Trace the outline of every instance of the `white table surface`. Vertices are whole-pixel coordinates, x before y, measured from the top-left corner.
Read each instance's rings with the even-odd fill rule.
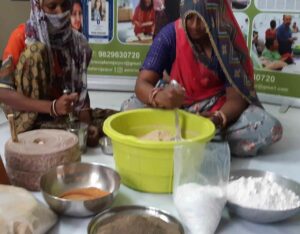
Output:
[[[232,159],[232,169],[245,168],[262,169],[276,172],[289,177],[299,182],[300,182],[299,164],[300,158],[299,154],[294,152],[286,152],[281,150],[278,146],[264,156],[250,159]],[[274,224],[255,224],[236,217],[230,217],[230,216],[225,208],[224,211],[223,216],[216,233],[225,234],[279,234],[300,234],[300,214],[286,221]],[[121,185],[119,192],[112,206],[129,205],[140,205],[149,206],[161,209],[173,215],[178,218],[179,217],[174,206],[171,195],[143,193],[135,191],[123,185]],[[87,227],[92,217],[88,218],[72,218],[64,216],[60,216],[59,221],[48,233],[55,234],[80,234],[87,233]],[[103,164],[113,168],[114,164],[113,157],[104,155],[101,150],[101,148],[90,149],[82,157],[82,161],[87,162],[95,162]],[[4,153],[4,145],[9,137],[9,128],[7,124],[0,124],[0,152],[3,159]],[[40,192],[33,193],[36,198],[44,203],[45,203]],[[281,160],[283,156],[285,160]]]

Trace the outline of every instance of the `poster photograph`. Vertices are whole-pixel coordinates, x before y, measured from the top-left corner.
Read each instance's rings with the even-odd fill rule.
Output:
[[[101,4],[96,0],[82,0],[84,5],[84,33],[88,39],[93,52],[92,59],[89,65],[88,72],[88,76],[90,87],[94,89],[125,90],[123,91],[132,90],[140,68],[152,43],[155,36],[163,26],[179,17],[179,6],[180,0],[105,0],[101,0]]]
[[[113,20],[113,1],[101,0],[90,0],[86,1],[86,10],[85,12],[87,16],[86,18],[88,23],[87,24],[87,35],[86,35],[90,43],[108,43],[111,39],[112,41],[113,29],[113,24],[112,26]]]
[[[254,61],[255,69],[266,70],[272,70],[280,72],[300,74],[300,33],[297,25],[300,23],[300,18],[295,14],[271,13],[264,14],[258,14],[253,21],[253,35],[251,48],[252,58]],[[285,28],[288,23],[290,27],[290,36],[285,36],[285,30],[280,30]]]
[[[134,84],[140,68],[155,36],[163,26],[179,17],[179,8],[180,0],[81,0],[83,11],[83,25],[82,30],[87,38],[93,51],[92,59],[88,69],[89,86],[94,89],[123,90],[133,90]],[[255,81],[256,88],[259,93],[278,97],[299,98],[300,94],[298,87],[300,87],[300,0],[231,0],[232,8],[248,46],[255,70]],[[286,20],[291,22],[285,24]]]
[[[118,20],[119,8],[122,8],[121,14],[128,14],[126,17],[123,15],[124,22],[128,27],[132,27],[132,17],[133,7],[138,4],[131,1],[113,0],[83,0],[85,3],[84,20],[85,30],[85,34],[93,51],[92,58],[88,68],[88,76],[90,87],[94,89],[121,90],[132,90],[138,72],[144,57],[145,57],[149,47],[149,45],[140,46],[138,47],[130,43],[123,43],[118,36]]]
[[[235,16],[246,39],[255,70],[255,84],[257,91],[261,94],[265,94],[272,103],[278,97],[280,103],[283,97],[298,99],[300,96],[299,88],[300,84],[300,34],[299,30],[300,20],[300,1],[296,0],[232,0],[232,5]]]
[[[119,41],[126,44],[143,44],[150,45],[152,42],[154,32],[155,24],[155,14],[152,0],[132,0],[130,1],[118,1],[118,10],[117,14],[118,20],[117,29],[118,33],[117,33]]]

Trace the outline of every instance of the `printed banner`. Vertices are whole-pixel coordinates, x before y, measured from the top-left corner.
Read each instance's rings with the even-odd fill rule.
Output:
[[[88,70],[88,75],[101,79],[106,79],[111,78],[113,83],[113,77],[123,78],[130,78],[134,81],[143,62],[151,44],[154,36],[162,27],[179,16],[179,0],[81,0],[81,4],[83,13],[82,20],[82,31],[87,38],[93,51],[93,55]]]
[[[300,0],[232,0],[232,6],[236,17],[247,41],[251,56],[254,65],[255,71],[256,88],[258,92],[263,93],[300,98],[300,93],[299,89],[300,85],[300,33],[299,29],[300,21]]]
[[[81,25],[80,29],[86,36],[93,50],[93,55],[88,71],[88,75],[111,84],[110,89],[114,89],[114,78],[118,77],[118,82],[123,79],[135,80],[152,41],[153,36],[167,23],[176,19],[179,15],[179,6],[180,0],[72,0],[76,2],[80,2],[83,15],[81,13]],[[256,90],[261,93],[300,98],[300,75],[300,34],[299,30],[300,20],[300,0],[231,0],[234,13],[247,42],[255,70]],[[73,12],[72,17],[77,16]]]
[[[142,24],[150,24],[146,27],[149,31],[138,31],[133,23],[133,17],[138,14],[137,9],[139,4],[139,0],[122,0],[118,1],[108,0],[83,0],[84,8],[84,33],[88,40],[93,50],[93,56],[88,71],[89,75],[99,76],[100,80],[101,76],[120,77],[122,76],[136,78],[138,71],[152,41],[152,29],[154,24],[154,10],[151,11],[153,15],[148,18],[143,18],[145,22]]]

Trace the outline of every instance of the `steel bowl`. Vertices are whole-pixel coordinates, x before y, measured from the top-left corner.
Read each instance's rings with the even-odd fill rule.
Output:
[[[230,212],[234,214],[252,222],[259,223],[270,223],[282,221],[295,215],[300,212],[300,206],[296,208],[292,209],[284,210],[270,210],[256,209],[244,207],[234,203],[228,201],[227,206]],[[241,177],[268,177],[271,181],[275,182],[281,186],[294,192],[298,196],[300,197],[300,184],[297,182],[269,171],[265,171],[246,169],[241,170],[235,170],[230,173],[230,180],[235,180]]]
[[[160,219],[166,223],[175,225],[174,224],[178,226],[178,230],[180,234],[185,234],[184,229],[182,225],[176,218],[165,212],[158,209],[152,207],[136,206],[121,206],[117,207],[111,208],[99,214],[93,218],[90,222],[88,226],[88,234],[97,234],[100,228],[103,224],[106,224],[114,220],[119,216],[140,215],[145,217],[146,216],[155,217]],[[143,233],[147,233],[146,229]],[[134,233],[137,234],[141,234],[139,233]]]
[[[109,155],[113,155],[113,151],[111,139],[109,137],[105,136],[101,138],[100,138],[99,142],[102,149],[103,153]]]
[[[72,163],[63,165],[53,168],[41,177],[40,187],[44,198],[50,207],[52,209],[59,214],[78,217],[83,217],[97,214],[107,208],[111,205],[120,187],[120,177],[118,173],[112,169],[99,164],[89,163]],[[85,188],[88,187],[95,187],[108,192],[110,194],[103,197],[90,200],[80,200],[82,201],[60,198],[61,194],[72,189],[81,188]]]

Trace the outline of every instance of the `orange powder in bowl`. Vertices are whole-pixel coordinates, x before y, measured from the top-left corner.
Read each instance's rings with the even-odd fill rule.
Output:
[[[99,189],[95,187],[89,187],[85,188],[80,188],[69,190],[61,194],[59,197],[64,199],[73,200],[90,200],[100,198],[106,196],[111,193],[106,191]]]

